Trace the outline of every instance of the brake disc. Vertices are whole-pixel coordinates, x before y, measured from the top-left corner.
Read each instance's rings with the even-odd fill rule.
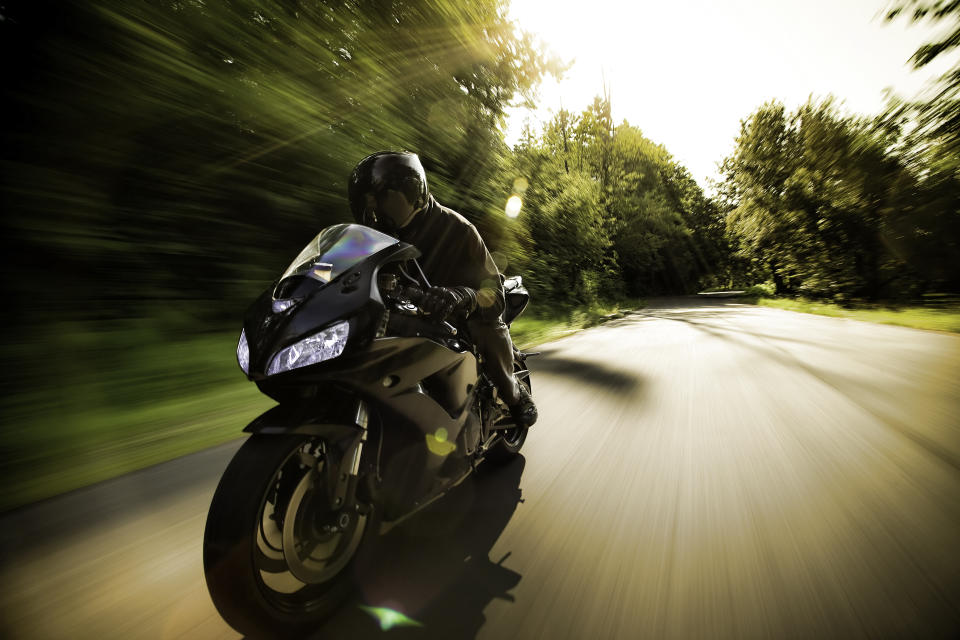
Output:
[[[321,475],[312,470],[303,476],[292,494],[285,513],[283,528],[283,555],[289,569],[294,576],[305,583],[314,584],[330,580],[344,568],[353,556],[361,540],[366,524],[367,515],[344,511],[337,515],[330,513],[331,517],[317,518],[318,510],[330,510]],[[334,522],[335,526],[318,526],[318,521]]]

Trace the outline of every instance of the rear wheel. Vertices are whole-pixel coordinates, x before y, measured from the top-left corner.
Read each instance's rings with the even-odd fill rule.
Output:
[[[502,465],[511,462],[519,453],[527,437],[528,427],[514,427],[503,431],[488,453],[486,459],[496,465]],[[527,392],[531,392],[531,384],[529,374],[524,364],[519,358],[515,356],[514,367],[515,372],[527,372],[518,376],[519,382]]]
[[[519,453],[526,439],[528,431],[527,427],[515,427],[503,432],[487,454],[487,460],[497,465],[507,464],[513,460]]]
[[[316,623],[331,614],[352,592],[354,558],[362,542],[375,532],[371,514],[331,509],[327,481],[326,444],[320,439],[301,436],[251,436],[237,452],[221,479],[209,510],[204,539],[204,569],[211,598],[223,618],[237,631],[256,637],[281,637],[315,629]]]

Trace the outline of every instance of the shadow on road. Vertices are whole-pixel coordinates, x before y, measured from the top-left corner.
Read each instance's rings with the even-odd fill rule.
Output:
[[[804,366],[792,355],[774,342],[786,342],[817,346],[822,344],[816,340],[804,340],[789,335],[762,333],[755,327],[746,327],[730,322],[731,309],[706,308],[702,309],[656,309],[644,314],[648,317],[684,323],[713,337],[737,344],[791,367]],[[736,334],[748,337],[755,340],[744,339]],[[721,319],[725,322],[714,322]]]
[[[502,558],[490,559],[489,553],[521,502],[520,479],[526,462],[521,456],[504,468],[485,466],[452,493],[386,536],[360,561],[361,594],[318,630],[312,638],[383,638],[388,632],[391,640],[438,638],[453,640],[474,639],[485,622],[484,609],[495,598],[513,602],[509,591],[519,583],[521,575],[509,569],[509,552]],[[360,605],[389,608],[402,613],[422,626],[397,627],[385,632],[371,615],[360,609]]]
[[[801,344],[814,345],[821,344],[815,340],[805,340],[792,336],[780,334],[762,333],[754,328],[748,330],[730,323],[730,312],[753,305],[747,305],[730,303],[719,309],[716,304],[705,308],[689,307],[682,309],[664,308],[653,309],[641,313],[647,318],[652,318],[684,322],[715,336],[725,338],[720,332],[731,332],[748,333],[754,337]],[[722,319],[723,323],[709,322]]]
[[[541,356],[529,359],[528,363],[535,384],[536,376],[541,373],[575,377],[581,382],[601,387],[614,392],[625,393],[634,391],[643,382],[637,375],[619,370],[594,361],[556,356],[557,348],[542,351]]]

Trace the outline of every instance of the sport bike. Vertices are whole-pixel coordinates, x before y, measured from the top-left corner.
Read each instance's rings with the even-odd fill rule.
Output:
[[[358,549],[445,494],[469,477],[481,462],[503,464],[517,456],[527,436],[527,427],[517,426],[485,373],[465,322],[450,322],[430,316],[418,304],[429,285],[418,265],[419,249],[363,225],[339,224],[321,231],[246,312],[236,354],[241,370],[278,404],[251,422],[244,430],[251,434],[229,463],[214,494],[206,523],[203,552],[205,576],[213,602],[224,619],[239,632],[257,637],[307,633],[332,612],[353,592]],[[530,298],[519,276],[503,280],[506,302],[504,320],[509,324],[523,311]],[[530,390],[526,354],[514,350],[517,378]]]

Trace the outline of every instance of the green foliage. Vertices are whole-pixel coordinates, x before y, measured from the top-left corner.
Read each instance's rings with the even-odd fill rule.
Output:
[[[39,357],[51,357],[47,380],[37,382],[32,388],[0,398],[4,423],[0,453],[0,472],[12,487],[0,500],[0,511],[118,475],[241,436],[241,427],[274,403],[258,393],[239,371],[235,358],[237,332],[176,339],[158,335],[155,325],[128,322],[111,326],[57,323],[34,335],[31,341],[3,346],[5,360],[15,354],[15,362],[28,363]]]
[[[2,133],[3,228],[8,260],[3,286],[6,299],[24,301],[10,311],[16,343],[47,333],[52,320],[95,324],[141,319],[164,335],[233,327],[248,304],[319,228],[347,220],[346,177],[359,158],[381,148],[410,148],[421,153],[439,199],[472,218],[493,248],[511,242],[502,217],[501,165],[507,150],[501,138],[505,107],[516,98],[528,99],[542,73],[558,71],[505,16],[506,6],[499,0],[463,4],[442,0],[255,1],[47,2],[40,0],[4,6],[0,37],[7,59],[19,59],[5,85],[6,125]],[[30,365],[40,379],[48,376],[46,365]]]
[[[780,293],[843,299],[909,296],[931,284],[949,288],[960,283],[948,265],[958,265],[960,244],[955,213],[960,183],[929,166],[919,167],[897,149],[901,134],[887,122],[842,115],[829,99],[819,103],[810,102],[789,115],[780,103],[765,104],[743,123],[734,154],[724,162],[725,181],[722,186],[730,244],[755,266],[754,273],[769,274]]]
[[[772,278],[778,292],[845,301],[853,299],[916,299],[926,289],[960,290],[960,79],[960,69],[954,68],[941,78],[933,95],[911,101],[894,99],[885,113],[873,120],[840,114],[831,99],[808,103],[789,115],[780,103],[765,104],[743,122],[735,153],[723,163],[725,179],[721,186],[733,271],[745,276]],[[936,20],[949,26],[941,38],[918,49],[910,61],[919,68],[960,45],[960,3],[904,0],[888,11],[888,21],[906,12],[912,21]]]
[[[937,156],[939,161],[949,163],[955,172],[960,170],[960,61],[940,78],[932,93],[925,97],[908,101],[894,100],[887,115],[890,119],[908,124],[912,141],[922,146],[925,153]],[[949,0],[900,0],[887,14],[887,21],[896,19],[903,13],[913,22],[929,22],[944,25],[945,29],[935,41],[922,45],[909,60],[915,69],[919,69],[945,54],[953,53],[960,45],[960,3]]]
[[[345,180],[352,166],[367,153],[383,148],[408,148],[420,151],[441,200],[471,216],[484,232],[499,233],[498,223],[487,221],[495,194],[497,168],[506,149],[501,138],[505,107],[516,97],[528,97],[541,74],[555,69],[505,17],[505,6],[498,0],[464,4],[440,0],[398,2],[241,0],[230,3],[162,0],[135,3],[101,0],[89,3],[27,4],[9,9],[1,27],[6,52],[28,61],[7,87],[14,111],[4,135],[5,210],[4,236],[21,250],[7,284],[19,298],[34,293],[34,303],[20,310],[27,325],[54,314],[88,318],[154,317],[172,305],[180,306],[184,320],[220,325],[235,320],[246,302],[318,228],[347,219]],[[55,276],[61,290],[57,296],[36,298],[37,285]]]
[[[775,294],[775,287],[773,283],[769,282],[765,283],[754,285],[747,288],[744,292],[744,297],[755,298],[772,298]]]
[[[586,327],[593,326],[614,318],[623,317],[627,312],[646,306],[641,299],[624,298],[619,301],[565,309],[553,309],[540,315],[526,314],[515,320],[511,327],[511,333],[514,343],[521,349],[527,349],[543,343],[568,336]]]
[[[599,292],[599,275],[602,271],[611,243],[602,219],[601,192],[598,184],[583,176],[570,176],[557,185],[557,189],[542,207],[532,208],[528,217],[529,233],[535,247],[529,269],[536,283],[535,290],[545,298],[553,298],[559,302],[569,304],[588,304],[597,301]]]
[[[608,99],[598,98],[578,116],[561,109],[538,137],[528,130],[514,152],[507,175],[528,180],[518,232],[519,250],[518,261],[524,265],[527,281],[538,302],[549,300],[562,305],[590,304],[628,294],[632,296],[693,291],[712,276],[723,255],[723,223],[718,208],[704,194],[686,170],[676,164],[666,150],[645,138],[639,130],[625,122],[614,128]]]
[[[761,299],[756,302],[764,306],[806,313],[921,329],[960,333],[960,305],[955,304],[933,308],[929,307],[907,306],[896,308],[887,308],[876,305],[859,305],[854,307],[804,299]]]

